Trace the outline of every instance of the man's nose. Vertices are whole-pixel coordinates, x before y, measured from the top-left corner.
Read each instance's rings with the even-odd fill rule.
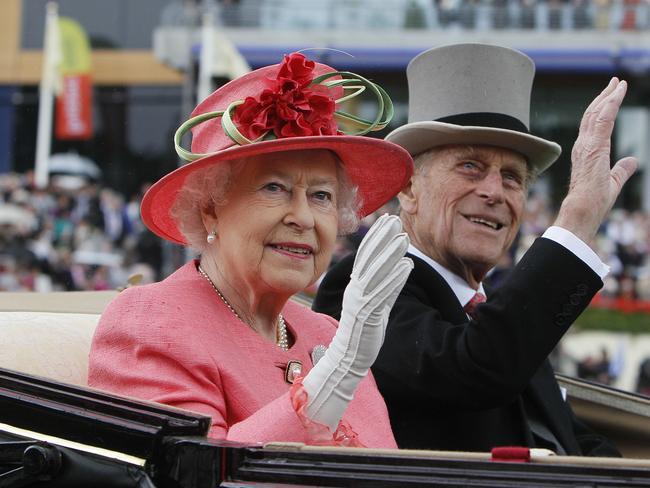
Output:
[[[503,182],[503,178],[500,172],[495,170],[496,171],[489,171],[480,181],[477,188],[477,193],[490,204],[502,203],[505,198]]]
[[[314,227],[315,221],[313,210],[309,204],[308,196],[305,192],[299,191],[294,191],[291,196],[286,215],[285,214],[284,223],[293,227],[301,229],[309,229]]]

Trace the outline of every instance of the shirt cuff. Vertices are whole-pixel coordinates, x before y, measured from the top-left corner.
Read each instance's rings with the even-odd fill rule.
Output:
[[[541,237],[552,240],[561,245],[570,251],[580,259],[594,271],[602,280],[610,272],[610,267],[601,261],[597,254],[585,243],[571,232],[559,226],[550,226]]]

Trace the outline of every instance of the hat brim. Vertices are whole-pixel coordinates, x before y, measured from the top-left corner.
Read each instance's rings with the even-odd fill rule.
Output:
[[[474,145],[487,145],[510,149],[523,155],[536,174],[540,174],[553,164],[561,154],[561,148],[557,143],[524,133],[506,129],[472,126],[464,126],[432,121],[421,121],[407,124],[396,129],[389,134],[385,139],[404,147],[413,157],[432,148],[447,145],[467,144]]]
[[[368,215],[386,203],[408,183],[413,171],[412,159],[408,152],[400,146],[384,140],[367,137],[351,136],[310,136],[271,140],[243,146],[235,146],[187,164],[166,175],[152,185],[143,198],[141,206],[141,213],[144,224],[154,233],[165,239],[178,244],[186,245],[185,240],[170,212],[188,176],[195,172],[217,164],[257,155],[286,151],[324,149],[334,151],[342,161],[343,168],[351,182],[358,187],[358,192],[362,205],[359,213],[361,217]]]

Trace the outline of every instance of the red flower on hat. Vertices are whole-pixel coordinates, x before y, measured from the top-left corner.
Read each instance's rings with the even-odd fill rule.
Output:
[[[315,63],[299,53],[293,53],[284,57],[276,78],[268,80],[268,87],[257,97],[247,97],[242,105],[235,110],[233,120],[240,132],[247,138],[253,140],[270,131],[278,138],[323,135],[337,135],[338,128],[334,118],[335,102],[329,93],[327,87],[320,85],[311,85]]]

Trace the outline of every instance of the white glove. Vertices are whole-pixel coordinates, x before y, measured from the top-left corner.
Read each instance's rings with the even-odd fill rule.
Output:
[[[306,413],[312,420],[327,425],[334,433],[359,383],[375,360],[382,344],[390,311],[413,266],[412,261],[404,256],[409,244],[408,236],[402,232],[401,221],[397,216],[382,215],[372,226],[360,244],[354,263],[350,281],[344,293],[341,317],[338,329],[323,357],[304,378],[303,385],[308,395]]]

